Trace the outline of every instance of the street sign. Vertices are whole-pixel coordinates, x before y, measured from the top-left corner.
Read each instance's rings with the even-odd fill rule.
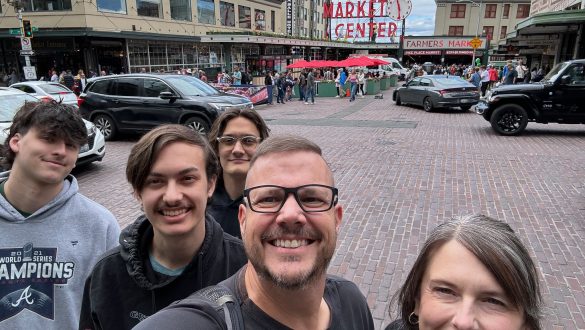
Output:
[[[9,29],[9,31],[10,36],[11,35],[15,35],[17,36],[21,34],[21,29],[19,28],[13,28]]]
[[[31,39],[26,37],[22,37],[21,40],[21,49],[24,51],[32,51],[32,48]]]
[[[30,50],[31,51],[27,51],[21,50],[20,53],[21,56],[32,56],[34,55],[34,51]]]
[[[30,80],[35,80],[37,79],[36,70],[35,66],[24,66],[23,69],[25,79]]]
[[[469,41],[470,46],[475,49],[480,47],[482,43],[482,41],[477,37],[476,37]]]

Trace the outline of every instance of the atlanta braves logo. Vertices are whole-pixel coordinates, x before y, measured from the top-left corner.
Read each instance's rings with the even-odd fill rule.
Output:
[[[0,322],[5,320],[27,309],[53,321],[55,312],[54,299],[54,284],[66,284],[73,275],[75,266],[73,262],[63,262],[57,261],[57,248],[35,248],[31,242],[20,248],[0,249]]]

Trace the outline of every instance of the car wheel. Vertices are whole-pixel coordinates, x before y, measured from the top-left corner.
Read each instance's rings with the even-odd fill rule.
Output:
[[[471,108],[471,106],[467,105],[463,106],[460,106],[460,108],[464,111],[469,111]]]
[[[423,107],[426,112],[431,112],[433,109],[433,105],[430,97],[426,97],[423,102]]]
[[[192,117],[187,119],[184,123],[184,125],[203,135],[208,133],[209,128],[207,124],[203,119],[196,117]]]
[[[521,106],[513,104],[501,106],[494,110],[490,120],[493,129],[498,133],[502,135],[518,135],[526,128],[528,121],[527,111]]]
[[[402,103],[400,97],[400,96],[397,92],[396,96],[396,100],[395,101],[396,105],[400,106]]]
[[[99,129],[104,136],[105,140],[110,141],[114,138],[117,132],[116,130],[116,126],[112,118],[106,115],[97,115],[93,120],[94,125]]]

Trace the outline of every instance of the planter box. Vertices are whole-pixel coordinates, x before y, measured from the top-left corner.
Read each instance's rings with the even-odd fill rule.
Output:
[[[396,75],[392,75],[391,77],[390,75],[389,81],[390,85],[388,86],[392,87],[396,87],[397,85],[398,80],[398,76]]]
[[[390,78],[384,78],[380,79],[380,88],[381,90],[385,90],[389,89],[390,85]]]
[[[317,85],[317,89],[315,92],[318,94],[314,96],[323,97],[334,97],[338,95],[337,93],[337,89],[335,86],[335,82],[330,81],[332,82],[319,82]]]
[[[380,82],[379,80],[371,79],[370,80],[366,80],[366,93],[370,95],[372,95],[376,94],[380,92]]]

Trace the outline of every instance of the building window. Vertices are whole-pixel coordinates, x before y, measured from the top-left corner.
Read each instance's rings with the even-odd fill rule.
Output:
[[[171,18],[176,20],[191,21],[191,9],[190,0],[170,0],[171,16]]]
[[[210,24],[215,25],[215,7],[214,0],[197,0],[198,22],[204,24]]]
[[[448,36],[459,36],[463,35],[463,26],[449,26]]]
[[[238,7],[239,23],[238,23],[240,28],[244,28],[251,29],[251,11],[250,7],[239,5]]]
[[[493,39],[494,26],[484,26],[483,29],[483,33],[489,41]]]
[[[220,1],[220,21],[221,25],[235,27],[235,17],[234,4],[222,1]]]
[[[529,15],[530,5],[528,4],[519,4],[518,6],[516,18],[527,18]]]
[[[71,4],[71,0],[23,0],[22,3],[22,7],[24,11],[65,11],[65,10],[69,11],[72,9]]]
[[[494,18],[496,17],[497,5],[495,4],[487,4],[485,8],[485,13],[484,18]]]
[[[452,4],[451,7],[451,11],[450,18],[465,18],[466,5],[464,4]]]
[[[505,39],[507,34],[507,26],[502,26],[501,28],[500,35],[500,39]]]
[[[136,1],[137,5],[137,14],[140,16],[161,17],[162,7],[161,0],[138,0]]]
[[[255,12],[255,29],[258,30],[262,30],[262,31],[266,30],[265,13],[265,11],[256,9]]]
[[[271,13],[271,31],[274,32],[275,32],[275,11],[272,10]]]
[[[509,18],[510,6],[510,4],[504,4],[503,13],[503,14],[502,18],[506,19]]]
[[[97,7],[99,11],[103,11],[110,12],[126,14],[127,13],[126,8],[126,1],[124,0],[97,0]]]

